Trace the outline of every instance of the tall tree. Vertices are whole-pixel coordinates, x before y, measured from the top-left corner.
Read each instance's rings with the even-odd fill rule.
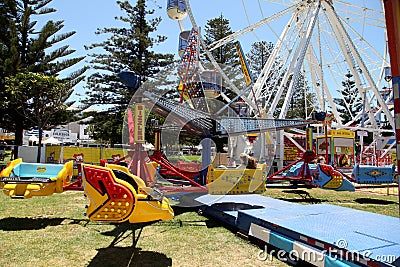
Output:
[[[220,17],[208,20],[205,29],[205,43],[208,45],[229,35],[233,33],[230,26],[230,21],[224,17],[221,13]],[[216,61],[220,64],[224,64],[228,65],[233,66],[238,64],[238,56],[235,47],[233,43],[229,43],[221,46],[214,50],[212,50],[212,54]]]
[[[150,37],[150,35],[155,32],[162,18],[157,17],[148,20],[147,17],[154,14],[154,10],[148,10],[146,4],[146,0],[137,0],[136,6],[132,6],[128,1],[116,1],[120,8],[126,15],[115,18],[126,24],[126,28],[122,27],[120,28],[114,27],[110,28],[98,29],[96,34],[100,35],[103,34],[109,36],[107,40],[87,46],[86,49],[91,50],[99,48],[103,49],[102,53],[97,53],[89,54],[92,58],[90,62],[91,67],[97,71],[89,77],[87,89],[87,98],[82,102],[89,106],[96,105],[102,105],[104,108],[100,111],[92,114],[92,118],[89,122],[95,130],[94,137],[110,144],[122,143],[122,131],[124,114],[135,91],[122,83],[117,75],[123,70],[127,69],[133,72],[140,77],[140,84],[144,82],[147,78],[152,77],[159,72],[161,68],[173,62],[173,55],[157,53],[151,50],[154,46],[165,41],[167,37],[163,36]]]
[[[315,108],[316,101],[315,94],[311,93],[310,88],[305,77],[301,73],[298,83],[296,87],[298,89],[294,91],[286,116],[286,118],[291,119],[291,118],[298,119],[307,119],[311,117],[311,113]]]
[[[363,105],[362,99],[357,88],[352,74],[348,71],[345,75],[346,79],[342,81],[343,88],[339,92],[342,96],[342,98],[334,98],[333,102],[337,105],[337,109],[342,119],[343,125],[353,120],[358,113],[362,111]],[[359,119],[355,120],[353,124],[359,124],[362,118],[360,117]]]
[[[67,39],[75,33],[75,31],[64,33],[60,33],[63,27],[63,21],[57,21],[49,20],[38,30],[36,16],[43,15],[55,12],[57,10],[46,7],[53,0],[4,0],[0,5],[1,18],[0,21],[0,27],[1,31],[0,36],[1,53],[0,64],[3,68],[3,76],[8,77],[15,76],[17,73],[24,72],[42,73],[48,76],[57,76],[62,71],[80,62],[85,57],[68,57],[76,51],[69,48],[68,44],[60,46],[59,43]],[[26,104],[22,105],[8,101],[6,107],[0,100],[4,114],[3,119],[0,123],[2,127],[15,132],[15,145],[22,145],[22,134],[24,129],[29,128],[35,125],[25,117],[21,115],[27,107]],[[71,89],[83,79],[85,68],[69,73],[62,81]],[[61,124],[65,122],[53,116],[51,120],[55,123]],[[4,89],[0,94],[2,98],[10,97]],[[67,100],[64,95],[62,100]],[[63,118],[69,118],[64,114]],[[72,94],[72,89],[68,91]]]
[[[249,60],[249,66],[255,78],[259,76],[271,53],[275,45],[271,42],[261,41],[252,44],[251,49],[249,53],[247,53],[247,57]]]

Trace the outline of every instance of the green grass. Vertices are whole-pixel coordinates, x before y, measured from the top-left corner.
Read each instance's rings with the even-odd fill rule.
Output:
[[[175,209],[176,215],[173,220],[155,223],[145,226],[142,231],[135,247],[131,246],[133,242],[130,229],[135,225],[114,225],[91,222],[83,215],[85,211],[84,206],[89,203],[83,196],[83,192],[67,192],[50,196],[19,200],[11,199],[1,193],[0,198],[0,233],[1,237],[0,256],[0,266],[136,266],[288,266],[276,259],[261,261],[256,258],[261,249],[240,237],[215,220],[201,216],[194,211]],[[313,198],[325,203],[339,205],[398,217],[398,196],[375,195],[356,192],[340,192],[312,189],[307,191]],[[265,195],[277,198],[281,198],[306,204],[298,195],[284,192],[280,189],[268,189]],[[123,237],[118,243],[114,244],[119,233]],[[135,230],[136,238],[140,230]]]
[[[174,220],[155,223],[144,227],[136,246],[132,247],[133,241],[130,230],[126,231],[127,225],[114,225],[97,223],[88,221],[83,215],[87,201],[83,196],[83,192],[67,192],[46,197],[37,197],[21,200],[11,199],[1,193],[0,198],[0,232],[2,244],[0,248],[0,266],[9,266],[11,262],[16,266],[137,266],[235,266],[239,261],[242,266],[287,266],[276,259],[267,263],[257,260],[259,248],[236,235],[217,222],[199,215],[193,211],[186,211],[175,216]],[[117,235],[125,232],[125,239],[111,247]],[[136,230],[137,236],[140,230]]]
[[[191,162],[196,161],[201,162],[201,155],[176,155],[172,156],[168,156],[168,158],[171,162],[175,162],[179,160],[182,160],[186,162]]]

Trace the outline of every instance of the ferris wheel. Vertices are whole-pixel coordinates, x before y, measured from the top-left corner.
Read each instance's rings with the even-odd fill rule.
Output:
[[[332,113],[338,127],[350,127],[362,118],[363,127],[378,130],[381,126],[382,116],[393,129],[394,121],[390,110],[391,92],[382,93],[382,88],[386,87],[384,69],[389,66],[386,50],[384,18],[380,1],[315,1],[293,0],[247,1],[229,1],[239,5],[243,11],[239,20],[245,22],[231,34],[208,45],[199,33],[200,53],[205,54],[215,70],[219,73],[229,89],[242,98],[252,110],[261,109],[271,116],[274,112],[278,118],[285,118],[294,92],[307,89],[318,97],[314,108]],[[220,67],[213,56],[212,51],[227,44],[239,41],[249,49],[251,44],[255,42],[266,41],[274,43],[274,47],[259,73],[253,73],[255,78],[250,91],[239,87],[230,80],[227,71]],[[350,73],[357,89],[351,97],[355,100],[362,101],[363,109],[352,115],[351,120],[345,123],[337,109],[334,98],[342,98],[343,81],[346,73]],[[178,20],[182,31],[181,38],[187,37],[182,21],[187,16],[193,29],[200,29],[205,27],[196,20],[205,14],[196,14],[197,2],[185,1],[169,1],[168,11],[171,18]],[[171,8],[175,3],[180,5],[178,9]],[[351,106],[344,106],[350,113]],[[298,81],[306,79],[306,85]],[[221,93],[227,98],[227,94]]]
[[[227,101],[235,101],[238,96],[249,108],[248,114],[286,119],[295,93],[304,92],[316,96],[314,103],[305,103],[306,108],[308,104],[315,110],[330,112],[334,127],[361,130],[359,136],[365,135],[366,131],[373,132],[376,141],[383,132],[394,133],[393,92],[390,87],[390,66],[388,57],[384,16],[381,1],[357,0],[353,1],[311,0],[265,0],[249,1],[243,0],[224,3],[230,7],[222,10],[224,14],[230,10],[235,10],[235,14],[230,18],[234,32],[212,43],[207,44],[200,33],[198,39],[200,53],[204,55],[225,84],[217,95],[221,95]],[[264,44],[271,41],[274,45],[267,60],[263,62],[259,72],[253,74],[253,82],[247,86],[241,86],[232,81],[231,69],[219,65],[211,52],[228,44],[241,42],[245,51],[249,51],[252,44],[257,42]],[[190,21],[189,27],[197,30],[205,28],[204,13],[199,13],[202,9],[197,1],[183,0],[169,0],[167,9],[169,17],[178,21],[181,30],[180,45],[188,34],[183,25],[185,21]],[[353,91],[345,96],[344,83],[346,75],[350,75],[354,85]],[[342,99],[344,106],[339,113],[336,99]],[[344,121],[342,114],[347,111],[351,118]],[[306,112],[304,119],[311,119],[311,112]],[[354,111],[353,104],[362,107]],[[237,4],[238,8],[232,8],[232,4]],[[239,16],[238,10],[242,10]],[[232,95],[237,97],[232,99]]]

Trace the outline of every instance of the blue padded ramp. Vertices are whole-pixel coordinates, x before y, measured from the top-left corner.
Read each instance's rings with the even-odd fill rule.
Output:
[[[195,200],[204,204],[203,208],[205,212],[236,227],[243,233],[251,234],[251,226],[256,225],[269,236],[271,244],[281,248],[289,252],[291,246],[295,247],[297,242],[311,246],[321,251],[327,248],[348,252],[355,252],[359,255],[366,255],[368,259],[359,259],[354,263],[372,266],[394,266],[389,263],[397,264],[400,257],[400,218],[392,217],[343,207],[325,204],[304,205],[257,195],[204,195]],[[328,256],[324,266],[339,266],[344,263],[337,261],[334,265]],[[284,245],[281,241],[285,240]]]

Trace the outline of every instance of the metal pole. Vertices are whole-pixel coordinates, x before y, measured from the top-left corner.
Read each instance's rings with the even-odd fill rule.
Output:
[[[392,85],[394,96],[394,110],[395,124],[396,144],[396,148],[397,172],[400,172],[400,0],[383,0],[384,4],[386,24],[388,39],[390,59],[391,64],[392,76]],[[400,182],[399,185],[399,190],[398,194],[399,198],[399,217],[400,215]]]

